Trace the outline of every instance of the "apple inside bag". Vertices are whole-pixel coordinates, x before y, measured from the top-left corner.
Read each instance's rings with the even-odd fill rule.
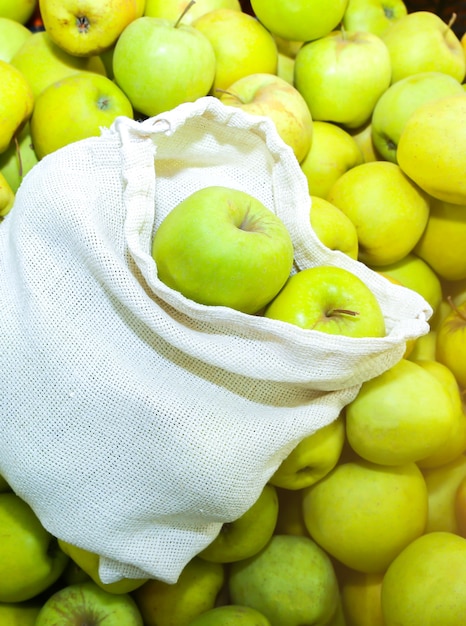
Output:
[[[2,380],[0,395],[0,472],[19,496],[29,503],[47,529],[58,538],[100,555],[100,576],[104,582],[149,577],[175,583],[184,566],[215,539],[223,523],[237,519],[257,500],[265,484],[299,441],[335,420],[364,382],[387,370],[403,356],[406,342],[428,332],[429,305],[415,293],[390,282],[343,253],[330,250],[320,243],[310,224],[311,202],[305,178],[291,149],[283,143],[271,121],[223,104],[209,95],[139,123],[123,116],[99,136],[74,143],[45,157],[29,172],[17,193],[15,204],[0,227],[0,369]],[[280,320],[226,306],[199,303],[161,281],[151,250],[154,235],[167,215],[188,196],[212,184],[251,194],[283,222],[292,241],[292,273],[321,265],[340,267],[354,274],[372,290],[383,313],[386,333],[377,337],[350,337],[306,330]]]

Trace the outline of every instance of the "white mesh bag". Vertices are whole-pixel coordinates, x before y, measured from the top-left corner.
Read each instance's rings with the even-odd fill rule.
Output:
[[[238,518],[252,505],[279,464],[302,438],[331,422],[356,395],[362,383],[394,365],[404,354],[406,341],[428,332],[429,306],[418,294],[393,284],[357,262],[320,244],[309,222],[310,199],[306,180],[290,148],[281,141],[271,121],[223,105],[216,98],[206,97],[142,122],[120,118],[100,135],[68,146],[44,158],[27,176],[17,194],[15,206],[0,226],[0,359],[1,387],[0,472],[35,511],[46,528],[54,535],[100,555],[100,575],[105,582],[146,576],[175,583],[185,564],[212,541],[224,523]],[[375,292],[386,318],[387,334],[385,338],[357,339],[320,333],[222,307],[200,306],[160,283],[150,251],[153,232],[167,213],[181,200],[199,188],[216,184],[240,189],[257,197],[287,225],[295,247],[295,270],[321,264],[340,265],[361,277]]]

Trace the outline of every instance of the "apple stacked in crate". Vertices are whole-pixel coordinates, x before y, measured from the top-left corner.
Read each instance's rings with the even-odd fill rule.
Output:
[[[466,607],[466,417],[463,403],[466,381],[466,35],[427,10],[410,12],[401,0],[325,0],[252,0],[249,15],[237,0],[141,0],[82,3],[0,0],[0,219],[13,215],[15,196],[25,176],[41,159],[72,142],[98,135],[120,115],[140,120],[205,96],[273,120],[282,139],[290,146],[308,183],[312,203],[309,219],[321,241],[385,277],[422,295],[433,309],[429,333],[408,344],[404,356],[394,367],[364,384],[358,395],[332,423],[296,444],[247,514],[223,527],[218,537],[188,564],[175,584],[143,579],[103,583],[98,572],[99,556],[55,538],[42,525],[32,509],[2,480],[0,498],[0,530],[11,539],[0,547],[0,624],[44,625],[104,622],[116,626],[207,626],[214,624],[293,626],[305,623],[332,626],[461,626]],[[290,275],[293,258],[289,235],[280,220],[272,220],[254,198],[207,185],[203,196],[209,206],[224,194],[237,213],[218,221],[218,241],[226,241],[228,230],[255,241],[235,258],[235,266],[247,268],[239,281],[228,286],[228,272],[211,275],[213,249],[195,248],[194,230],[211,229],[214,218],[202,212],[202,195],[187,198],[158,230],[153,242],[153,257],[166,284],[203,304],[219,304],[316,331],[362,337],[384,335],[383,317],[371,291],[352,274],[323,267]],[[253,259],[270,273],[247,291],[246,283]],[[189,275],[180,264],[180,243],[193,264]],[[27,26],[39,14],[45,29],[33,33]]]

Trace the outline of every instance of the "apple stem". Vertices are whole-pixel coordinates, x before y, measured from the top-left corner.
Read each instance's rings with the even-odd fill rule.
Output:
[[[342,40],[344,40],[344,42],[347,38],[347,34],[344,26],[342,22],[340,25],[340,29]]]
[[[462,320],[466,322],[466,316],[456,305],[451,296],[447,296],[447,300],[453,310]]]
[[[359,313],[355,311],[343,309],[334,309],[330,311],[329,311],[326,317],[330,317],[335,314],[340,314],[349,315],[355,317],[359,315]]]
[[[180,15],[174,25],[174,28],[177,28],[186,14],[192,7],[196,2],[196,0],[190,0],[190,1]]]
[[[14,143],[15,147],[15,151],[18,163],[18,169],[20,178],[22,178],[23,174],[23,167],[21,153],[17,134],[15,134],[13,138]]]
[[[216,88],[215,90],[216,92],[225,94],[230,96],[236,99],[243,104],[245,104],[245,102],[236,94],[230,91],[219,88]]]

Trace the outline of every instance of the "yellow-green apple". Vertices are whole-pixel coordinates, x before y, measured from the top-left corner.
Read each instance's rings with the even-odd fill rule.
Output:
[[[282,220],[255,197],[241,190],[222,186],[207,186],[189,195],[170,211],[157,229],[153,238],[152,253],[160,280],[186,297],[205,305],[227,306],[246,313],[254,313],[262,309],[278,293],[289,277],[293,262],[293,247],[290,235]]]
[[[34,105],[34,97],[30,86],[26,78],[19,70],[9,63],[0,60],[0,154],[7,150],[14,136],[30,118]]]
[[[436,355],[437,360],[447,366],[453,373],[461,389],[466,389],[466,299],[458,305],[453,304],[452,310],[441,322],[437,330]]]
[[[339,209],[334,205],[321,197],[315,196],[311,196],[312,203],[310,215],[310,221],[313,229],[322,243],[331,250],[339,250],[352,258],[356,260],[358,256],[358,240],[356,228],[349,218]]]
[[[406,4],[401,0],[349,0],[343,17],[342,24],[345,29],[349,31],[364,31],[371,32],[379,36],[381,35],[396,21],[407,14],[408,10]]]
[[[382,36],[389,53],[392,72],[391,80],[393,83],[407,76],[427,71],[438,71],[450,75],[461,83],[465,77],[466,67],[466,59],[460,41],[452,29],[435,12],[418,10],[409,13],[395,22]]]
[[[313,119],[337,123],[352,129],[358,128],[370,120],[375,104],[390,84],[391,71],[388,50],[381,38],[372,33],[335,30],[325,36],[302,45],[296,57],[294,68],[294,79],[296,88],[301,92],[309,107]]]
[[[121,594],[128,593],[141,586],[145,583],[147,579],[124,579],[111,583],[103,583],[99,575],[99,555],[69,543],[58,538],[58,544],[62,551],[70,557],[98,586],[107,591],[114,594]]]
[[[277,45],[277,48],[279,53],[291,58],[294,60],[300,48],[304,42],[300,41],[286,39],[276,34],[272,33],[272,34]]]
[[[334,183],[341,175],[349,169],[364,162],[363,154],[357,143],[348,131],[334,123],[317,120],[313,120],[313,128],[312,143],[307,155],[301,163],[301,168],[307,179],[310,194],[325,199]]]
[[[435,360],[436,356],[436,331],[431,328],[428,333],[417,338],[414,342],[412,349],[407,357],[410,360]]]
[[[86,0],[63,2],[63,0],[40,0],[41,17],[46,31],[52,40],[61,48],[71,55],[76,56],[87,56],[98,55],[113,45],[127,25],[137,18],[138,12],[138,3],[134,0]]]
[[[24,25],[27,23],[32,16],[38,4],[38,0],[0,0],[0,16],[14,20]]]
[[[9,147],[0,155],[0,172],[4,177],[15,194],[23,178],[38,161],[37,156],[34,150],[30,133],[30,127],[29,122],[26,122],[10,143]]]
[[[442,531],[456,533],[458,532],[458,528],[455,510],[455,499],[457,490],[461,482],[466,475],[466,455],[460,454],[457,458],[444,465],[432,468],[426,468],[421,470],[423,474],[428,494],[428,514],[425,532],[433,532]]]
[[[422,469],[437,467],[445,465],[454,460],[466,450],[466,415],[463,409],[462,399],[459,387],[455,377],[449,368],[435,359],[426,359],[414,360],[413,361],[434,375],[448,392],[456,418],[455,419],[448,437],[446,441],[430,455],[417,461],[418,466]]]
[[[445,202],[431,197],[429,217],[425,228],[419,240],[414,249],[415,254],[426,262],[442,280],[458,281],[466,279],[466,257],[464,253],[466,244],[466,203],[462,205]]]
[[[221,563],[230,563],[248,558],[259,552],[268,542],[274,533],[278,514],[278,498],[275,487],[270,484],[266,484],[255,503],[238,519],[223,524],[218,535],[198,556],[206,560]]]
[[[359,277],[347,270],[337,266],[320,265],[299,271],[291,276],[276,297],[269,303],[264,312],[265,317],[293,324],[305,329],[354,337],[383,337],[385,333],[385,320],[379,303],[372,291]]]
[[[48,87],[37,96],[30,122],[31,136],[35,152],[39,159],[73,142],[92,136],[99,136],[102,127],[109,127],[118,116],[133,117],[133,110],[130,102],[124,92],[112,81],[105,76],[88,72],[81,72],[66,77]],[[68,123],[73,118],[73,124]]]
[[[0,60],[10,62],[12,58],[22,45],[32,34],[30,30],[23,24],[12,19],[0,16]]]
[[[38,599],[37,601],[12,603],[0,603],[0,623],[3,626],[35,626],[37,617],[41,607]]]
[[[216,607],[202,614],[189,623],[189,626],[271,626],[269,620],[263,615],[251,607],[239,605],[229,604]]]
[[[251,0],[251,6],[256,17],[272,33],[287,40],[304,41],[314,40],[323,37],[336,28],[341,21],[349,0],[318,0],[311,2],[307,0]]]
[[[401,134],[408,119],[418,107],[427,102],[446,96],[464,93],[462,86],[459,81],[447,74],[435,71],[428,71],[410,75],[394,83],[381,95],[374,108],[371,121],[372,135],[374,144],[378,152],[386,160],[397,163],[397,149]]]
[[[280,52],[278,52],[277,67],[276,74],[290,85],[294,86],[294,58],[291,57]]]
[[[340,414],[335,420],[300,441],[288,456],[282,462],[279,467],[269,481],[272,485],[290,490],[300,490],[313,484],[331,471],[339,461],[345,440],[345,427],[343,418]]]
[[[193,101],[207,94],[212,86],[215,75],[216,60],[213,48],[206,36],[198,30],[181,22],[152,17],[142,16],[128,25],[118,39],[113,52],[113,71],[115,81],[126,94],[136,110],[148,116],[153,116],[173,108],[181,103]],[[149,73],[146,68],[151,68]]]
[[[144,15],[151,17],[159,17],[171,20],[176,20],[185,10],[189,3],[189,0],[146,0],[144,12]],[[227,8],[231,10],[242,11],[239,0],[196,0],[195,4],[184,14],[183,21],[186,24],[191,24],[194,20],[208,12],[221,8]]]
[[[268,73],[255,73],[243,77],[234,82],[223,92],[217,91],[218,98],[226,105],[236,107],[252,114],[266,116],[272,119],[279,134],[285,143],[291,147],[298,161],[301,162],[307,155],[311,146],[313,131],[313,121],[308,107],[299,91],[285,80],[276,75]]]
[[[462,536],[466,538],[466,476],[461,479],[459,484],[455,493],[455,499],[454,504],[455,510],[455,514],[457,526],[457,533]]]
[[[466,143],[466,92],[426,102],[416,109],[406,122],[398,144],[397,156],[399,165],[406,174],[430,195],[445,202],[466,205],[466,178],[464,174],[464,147]]]
[[[15,199],[15,193],[10,186],[8,182],[0,170],[0,220],[8,214],[13,206]]]
[[[14,493],[0,493],[0,534],[4,539],[1,544],[0,565],[0,602],[13,603],[31,599],[48,588],[57,581],[65,568],[68,558],[59,548],[56,541],[43,526],[29,505],[22,499]]]
[[[370,121],[356,129],[350,130],[350,134],[356,142],[362,152],[363,158],[363,162],[370,162],[379,160],[383,160],[381,156],[376,149],[372,137],[372,125]]]
[[[466,609],[466,539],[449,532],[426,533],[418,538],[405,548],[390,565],[383,579],[381,594],[382,612],[385,626],[417,626],[431,624],[446,626],[457,626],[463,623]]]
[[[143,626],[143,620],[134,600],[129,594],[114,594],[101,588],[95,582],[91,581],[63,587],[48,597],[42,606],[38,614],[35,626],[74,626],[78,624],[106,624],[106,626]]]
[[[358,459],[347,463],[340,463],[326,476],[314,485],[306,489],[303,498],[303,511],[305,522],[311,537],[331,556],[351,569],[366,573],[382,573],[403,548],[424,532],[427,516],[427,489],[421,472],[415,463],[385,466]]]
[[[419,293],[430,305],[435,313],[440,305],[442,298],[442,286],[439,278],[430,265],[414,253],[409,253],[395,263],[373,268],[377,272],[395,279],[402,285]]]
[[[338,584],[330,557],[309,537],[286,535],[275,535],[263,550],[251,558],[232,564],[230,569],[228,585],[232,602],[252,607],[267,617],[273,626],[292,626],[325,624],[334,616],[339,600]]]
[[[381,588],[383,577],[383,573],[365,573],[352,570],[348,568],[339,579],[341,594],[341,599],[345,616],[347,621],[347,626],[385,626],[383,619],[381,605]]]
[[[346,433],[349,444],[358,455],[369,461],[383,465],[398,465],[423,459],[433,453],[447,442],[451,430],[457,419],[457,415],[448,391],[434,375],[413,361],[404,358],[383,373],[364,383],[355,399],[346,408]]]
[[[216,63],[215,76],[212,87],[212,95],[217,95],[216,89],[225,89],[241,78],[250,74],[263,73],[276,74],[278,65],[278,50],[274,38],[261,23],[249,14],[225,8],[220,8],[202,15],[193,22],[193,26],[206,36],[212,45],[215,55]]]
[[[78,57],[70,55],[54,43],[45,31],[39,31],[33,33],[23,44],[13,57],[10,62],[23,73],[31,87],[35,98],[48,86],[67,76],[80,71],[91,71],[99,74],[106,75],[105,67],[99,56],[83,57]]]
[[[225,583],[225,576],[224,565],[204,560],[195,556],[183,569],[176,583],[169,584],[159,580],[151,579],[132,593],[143,618],[144,626],[172,626],[176,624],[188,624],[200,615],[215,607],[217,598]]]
[[[395,164],[387,161],[374,161],[358,165],[345,172],[333,185],[327,196],[327,200],[334,204],[348,216],[354,224],[358,233],[359,251],[359,260],[371,266],[382,266],[397,262],[411,252],[423,233],[429,216],[429,203],[427,195]]]
[[[298,490],[276,487],[276,491],[279,503],[279,510],[274,534],[282,535],[284,534],[289,535],[308,536],[308,532],[304,522],[304,518],[302,512],[302,497],[304,490],[299,488]]]

